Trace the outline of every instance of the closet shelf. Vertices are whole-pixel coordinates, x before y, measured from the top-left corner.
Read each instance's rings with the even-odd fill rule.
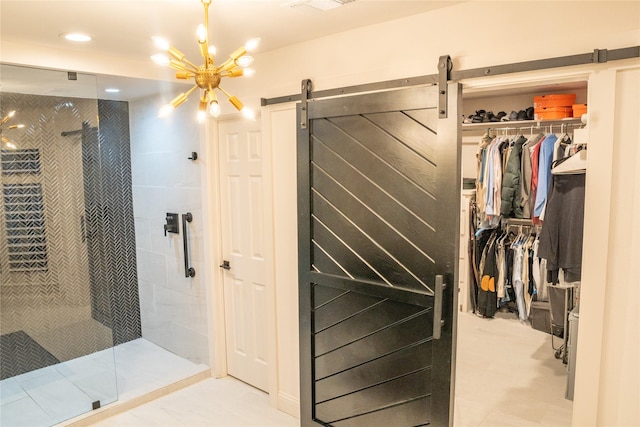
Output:
[[[550,120],[529,120],[519,121],[489,122],[466,124],[462,124],[462,131],[469,131],[489,129],[525,129],[533,127],[538,128],[567,124],[578,125],[582,125],[581,118],[564,118],[566,119]]]

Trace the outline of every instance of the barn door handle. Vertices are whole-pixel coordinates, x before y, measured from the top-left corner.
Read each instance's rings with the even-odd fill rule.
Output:
[[[443,275],[436,275],[435,279],[434,300],[434,308],[433,331],[433,339],[440,339],[441,335],[441,329],[444,324],[444,320],[442,320],[443,296],[443,291],[446,287],[446,284],[443,283]]]
[[[189,256],[189,242],[188,237],[189,235],[187,223],[192,221],[193,218],[191,213],[186,213],[181,216],[182,220],[183,236],[184,260],[185,270],[185,277],[195,277],[196,272],[194,268],[190,267]]]

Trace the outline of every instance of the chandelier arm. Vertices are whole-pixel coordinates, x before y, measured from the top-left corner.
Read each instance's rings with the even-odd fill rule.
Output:
[[[221,87],[219,85],[218,88],[227,98],[231,98],[233,96],[231,95]]]
[[[211,2],[204,2],[203,0],[204,12],[204,22],[206,33],[205,41],[208,45],[209,40],[208,36],[209,32],[209,21],[208,10],[210,3]]]
[[[185,64],[191,66],[195,72],[196,71],[198,70],[198,67],[187,59],[185,58],[182,59],[182,60]]]

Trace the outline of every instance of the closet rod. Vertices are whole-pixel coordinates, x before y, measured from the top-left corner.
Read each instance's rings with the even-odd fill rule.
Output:
[[[457,71],[450,71],[450,81],[458,81],[464,79],[538,70],[596,63],[603,63],[615,60],[620,60],[640,57],[640,46],[630,47],[610,50],[606,49],[596,49],[592,52],[588,53],[515,63]],[[376,91],[421,85],[438,84],[439,74],[434,74],[409,78],[405,78],[319,91],[311,91],[308,99],[315,99],[371,91]],[[261,98],[261,106],[265,106],[301,100],[301,93],[291,95],[269,98]]]
[[[519,218],[503,218],[502,220],[506,225],[519,226],[533,226],[532,219],[528,218],[527,219]]]
[[[580,121],[580,123],[574,122],[551,121],[549,122],[534,122],[530,125],[527,125],[523,122],[513,126],[491,126],[492,123],[480,123],[464,124],[462,126],[462,131],[467,132],[485,129],[488,131],[495,130],[503,130],[505,131],[514,130],[541,129],[559,126],[562,128],[566,126],[582,127],[586,125]],[[493,124],[498,124],[495,121]]]
[[[532,121],[528,123],[526,122],[519,122],[509,126],[507,122],[491,122],[471,124],[462,124],[462,131],[473,131],[485,129],[488,130],[518,130],[537,129],[541,129],[553,126],[553,127],[560,126],[570,126],[581,127],[586,125],[577,119],[574,119],[571,121],[564,121],[560,120],[554,121]],[[504,123],[505,126],[494,126],[499,123]]]

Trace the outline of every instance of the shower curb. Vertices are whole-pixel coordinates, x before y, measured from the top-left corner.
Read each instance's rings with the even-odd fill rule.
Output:
[[[174,392],[195,384],[205,379],[212,377],[211,369],[208,369],[160,388],[139,396],[136,396],[124,401],[117,401],[101,408],[84,414],[74,418],[55,425],[54,427],[84,427],[89,426],[113,416],[123,413],[149,402]]]

